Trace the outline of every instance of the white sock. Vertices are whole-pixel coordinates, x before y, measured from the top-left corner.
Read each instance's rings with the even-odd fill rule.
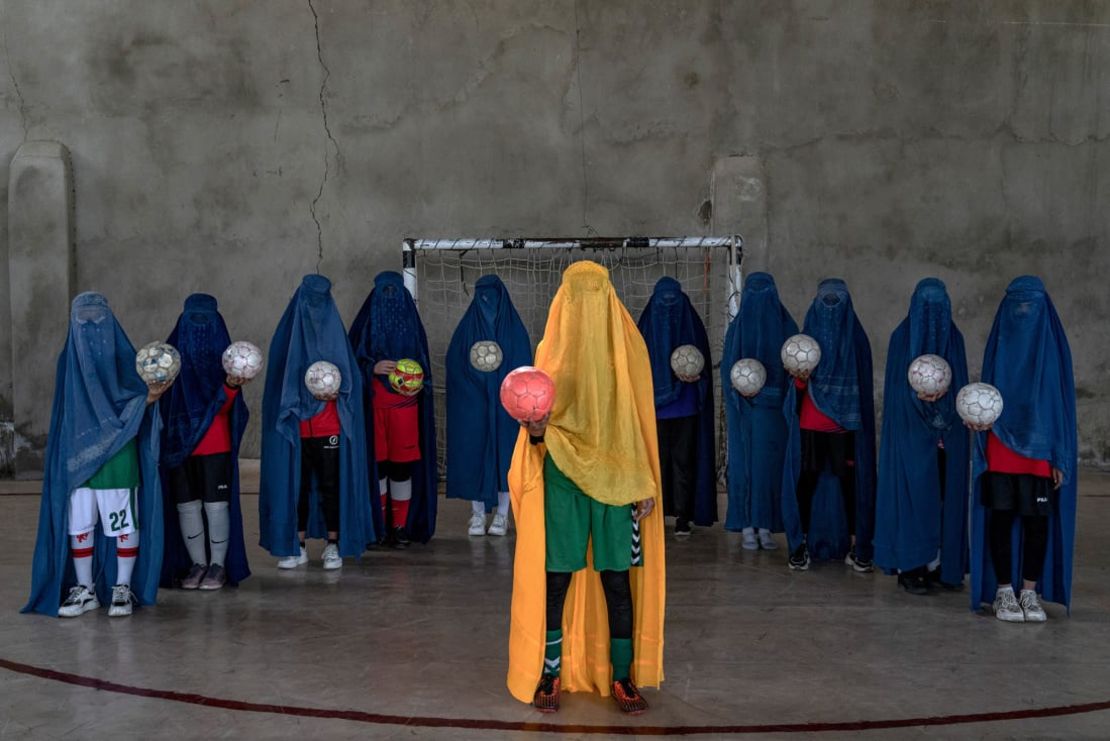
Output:
[[[472,501],[472,515],[481,516],[485,516],[486,512],[486,507],[484,502],[480,501]]]
[[[753,536],[754,538],[755,533],[755,529],[751,527],[747,527],[742,529],[742,536]]]
[[[393,501],[407,501],[411,499],[412,495],[412,479],[408,478],[403,481],[399,481],[389,480],[389,493]]]
[[[181,533],[188,553],[193,563],[205,566],[207,562],[204,538],[204,524],[202,516],[202,504],[199,499],[183,503],[177,503]]]
[[[89,533],[82,536],[70,535],[71,551],[76,575],[77,583],[86,587],[91,591],[93,590],[92,565],[92,557],[91,550],[94,537],[94,533]],[[76,554],[86,552],[88,550],[88,555],[79,556]]]
[[[929,571],[935,571],[939,568],[941,561],[941,555],[939,550],[936,557],[926,566]]]
[[[211,564],[224,566],[228,547],[230,525],[229,502],[204,502],[204,509],[207,517],[209,538],[209,548],[211,555]]]
[[[510,513],[511,507],[510,493],[507,491],[498,492],[498,513],[506,517],[508,517]]]
[[[117,572],[116,585],[130,585],[132,574],[137,557],[137,548],[132,550],[136,555],[123,556],[119,554],[121,543],[120,538],[117,538]],[[128,536],[119,536],[123,538]]]

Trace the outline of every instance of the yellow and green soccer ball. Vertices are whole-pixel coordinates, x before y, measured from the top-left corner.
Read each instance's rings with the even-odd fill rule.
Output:
[[[424,370],[417,361],[410,359],[402,359],[397,362],[395,370],[389,373],[388,378],[391,388],[398,393],[407,396],[414,396],[422,390],[424,383]]]

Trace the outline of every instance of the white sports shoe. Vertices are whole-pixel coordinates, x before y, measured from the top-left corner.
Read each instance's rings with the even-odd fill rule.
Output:
[[[308,563],[308,557],[305,547],[301,545],[300,551],[298,556],[291,556],[280,558],[276,566],[280,569],[293,569]]]
[[[133,596],[129,585],[123,584],[118,584],[113,587],[112,594],[112,601],[108,611],[109,617],[114,617],[131,616],[133,609]]]
[[[742,531],[742,538],[741,547],[745,550],[758,550],[759,546],[754,529],[750,528],[744,528]]]
[[[71,588],[65,600],[59,609],[58,616],[64,618],[78,617],[86,612],[97,609],[100,605],[94,593],[81,584]]]
[[[1037,595],[1034,590],[1027,590],[1023,589],[1020,593],[1020,606],[1024,615],[1025,622],[1045,622],[1047,619],[1047,615],[1040,603]]]
[[[485,520],[485,516],[475,513],[470,516],[468,528],[468,535],[473,536],[480,536],[484,535],[486,531]]]
[[[993,604],[993,608],[997,619],[1008,622],[1025,622],[1026,619],[1025,614],[1015,597],[1012,587],[1007,586],[1003,588],[999,588],[996,593],[996,598]]]
[[[338,551],[337,545],[329,543],[325,548],[322,555],[323,561],[323,568],[326,570],[335,570],[341,568],[343,564],[342,559]]]
[[[508,519],[506,515],[499,512],[494,515],[493,521],[488,530],[488,534],[494,536],[506,536],[508,529]]]
[[[758,533],[759,543],[760,547],[765,550],[774,550],[778,548],[778,545],[769,529],[759,529]]]

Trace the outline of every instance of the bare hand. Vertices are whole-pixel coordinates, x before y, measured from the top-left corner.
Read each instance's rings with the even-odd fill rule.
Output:
[[[336,400],[339,395],[337,391],[336,393],[324,394],[313,394],[314,398],[320,401],[326,402],[330,402]]]
[[[1065,478],[1064,473],[1060,469],[1053,467],[1052,470],[1052,477],[1054,484],[1054,489],[1058,490],[1064,482]]]
[[[537,420],[523,421],[520,423],[527,429],[530,436],[535,437],[543,437],[545,433],[548,422],[550,418],[550,412]]]
[[[251,380],[247,378],[228,375],[225,382],[228,387],[235,388],[240,388]]]
[[[700,375],[692,375],[675,374],[682,382],[687,383],[697,383],[700,379]]]
[[[963,423],[966,427],[975,432],[986,432],[991,429],[992,425],[979,425],[966,421]]]
[[[172,381],[165,381],[167,382],[153,383],[148,385],[148,392],[146,404],[150,405],[158,401],[159,399],[172,384]]]
[[[397,366],[396,361],[388,360],[380,360],[374,366],[373,371],[374,375],[387,375],[395,370]]]
[[[945,392],[941,392],[931,395],[920,393],[916,394],[918,399],[926,402],[936,402],[945,395]]]
[[[653,498],[649,498],[638,502],[632,516],[634,521],[637,522],[650,515],[654,510],[655,502]]]
[[[788,371],[793,377],[803,381],[807,381],[810,376],[812,371],[808,369],[796,369],[794,370],[790,370]]]

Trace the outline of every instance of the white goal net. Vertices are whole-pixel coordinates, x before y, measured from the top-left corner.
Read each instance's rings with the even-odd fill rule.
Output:
[[[403,246],[405,283],[416,299],[429,342],[436,407],[440,472],[444,474],[445,424],[445,353],[453,331],[472,300],[474,283],[485,274],[497,274],[508,288],[514,304],[530,334],[533,352],[542,337],[549,305],[560,284],[564,269],[575,261],[592,260],[606,266],[619,297],[637,321],[659,278],[667,275],[679,281],[705,323],[711,346],[717,402],[718,436],[718,471],[723,463],[723,415],[720,408],[719,362],[727,325],[739,302],[742,239],[736,237],[540,239],[405,239]]]

